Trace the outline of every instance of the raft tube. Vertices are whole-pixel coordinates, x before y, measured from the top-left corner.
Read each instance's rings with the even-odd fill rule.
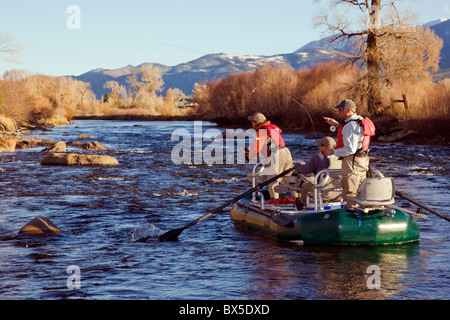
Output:
[[[278,210],[277,214],[291,219],[292,223],[287,225],[278,223],[268,215],[263,215],[251,209],[251,196],[241,200],[241,204],[237,203],[230,209],[230,217],[236,226],[244,229],[271,237],[281,241],[301,241],[305,244],[324,245],[380,245],[399,244],[418,241],[420,233],[419,225],[411,216],[399,209],[379,210],[374,210],[367,213],[359,210],[340,208],[316,212],[309,210]],[[272,211],[265,211],[271,214],[276,214]]]

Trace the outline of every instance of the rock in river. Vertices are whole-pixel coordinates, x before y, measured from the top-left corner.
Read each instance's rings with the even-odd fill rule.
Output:
[[[92,155],[69,153],[51,153],[44,158],[41,162],[41,165],[59,165],[68,166],[72,165],[79,166],[116,166],[120,164],[114,157],[106,155]]]
[[[62,141],[60,141],[51,146],[49,146],[43,150],[41,151],[46,152],[66,152],[66,144]]]
[[[20,229],[19,234],[60,234],[61,232],[62,231],[47,218],[43,217],[36,217],[22,228]]]

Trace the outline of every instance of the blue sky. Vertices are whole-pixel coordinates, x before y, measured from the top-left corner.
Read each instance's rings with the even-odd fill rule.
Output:
[[[15,44],[21,47],[18,57],[19,63],[14,65],[0,60],[0,76],[6,70],[14,68],[51,75],[79,75],[95,68],[116,69],[130,64],[137,65],[146,62],[155,62],[171,66],[190,61],[210,53],[226,53],[244,55],[271,55],[293,52],[311,41],[321,39],[323,30],[313,28],[313,18],[321,6],[316,0],[177,0],[41,0],[0,0],[0,34],[12,34]],[[403,0],[397,2],[399,9],[409,6],[419,14],[419,24],[449,16],[450,0]],[[80,9],[79,29],[67,28],[67,21],[75,23],[72,19],[74,12],[66,12],[72,4]],[[322,4],[328,4],[329,0],[323,0]]]

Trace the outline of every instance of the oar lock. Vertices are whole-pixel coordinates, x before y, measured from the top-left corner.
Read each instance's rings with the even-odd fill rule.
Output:
[[[390,219],[394,218],[396,211],[393,209],[387,209],[389,210],[385,210],[386,217],[389,219]]]

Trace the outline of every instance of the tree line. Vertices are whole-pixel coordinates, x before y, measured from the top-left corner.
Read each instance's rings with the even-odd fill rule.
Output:
[[[114,81],[108,82],[103,86],[111,92],[102,100],[98,100],[91,88],[91,84],[68,77],[56,77],[39,74],[33,74],[23,70],[13,69],[5,72],[0,79],[0,111],[1,123],[15,123],[15,125],[8,125],[8,129],[2,131],[9,131],[18,126],[28,126],[38,124],[61,124],[66,123],[75,116],[87,116],[94,115],[119,116],[136,115],[155,116],[159,115],[168,116],[180,115],[187,112],[178,106],[185,96],[180,89],[168,89],[164,98],[159,94],[162,90],[164,83],[159,68],[155,67],[144,66],[135,74],[130,75],[127,80],[129,85],[128,89]]]
[[[255,112],[262,112],[269,119],[284,129],[305,132],[319,131],[328,132],[329,128],[323,120],[323,116],[337,117],[337,113],[332,107],[345,98],[354,100],[358,108],[358,114],[379,119],[394,118],[397,124],[409,122],[414,125],[413,129],[429,133],[448,132],[445,128],[450,116],[450,78],[435,83],[431,78],[410,78],[387,85],[382,86],[382,112],[373,116],[369,111],[365,91],[367,87],[361,84],[361,73],[365,71],[355,65],[350,65],[344,62],[328,62],[309,68],[294,69],[285,64],[274,65],[266,64],[253,71],[233,74],[226,77],[196,85],[194,92],[194,100],[198,105],[191,115],[192,118],[201,119],[214,122],[224,126],[248,126],[247,117]],[[397,101],[404,95],[408,97],[408,108]]]

